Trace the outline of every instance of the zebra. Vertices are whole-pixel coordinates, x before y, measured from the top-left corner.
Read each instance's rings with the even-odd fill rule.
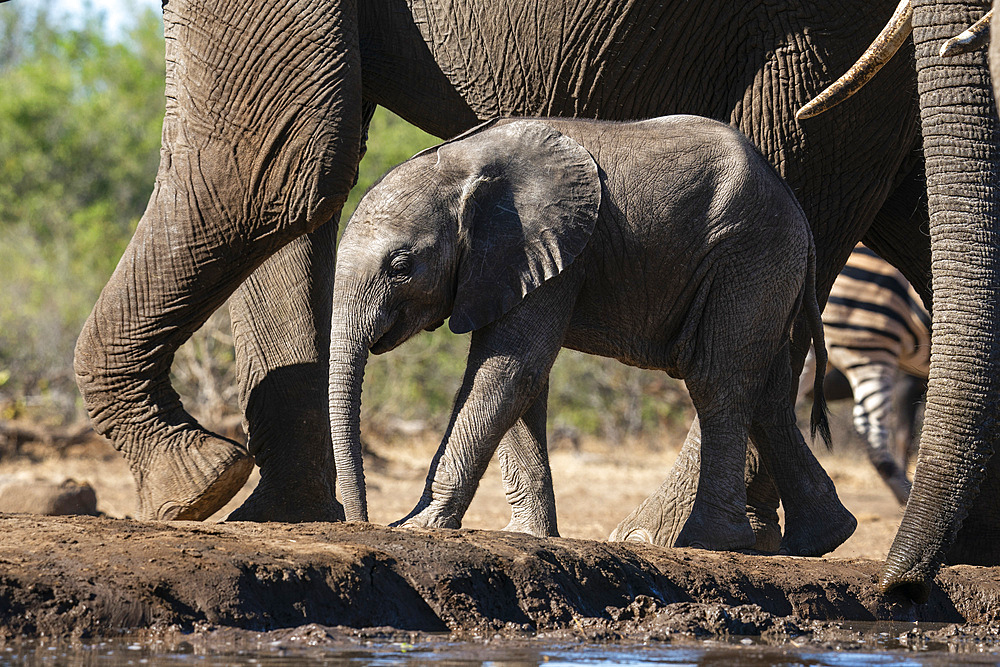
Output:
[[[866,440],[868,457],[899,503],[905,504],[910,488],[906,470],[915,399],[911,388],[907,401],[910,414],[902,420],[906,437],[893,439],[894,398],[898,392],[897,383],[901,370],[925,383],[929,368],[930,336],[930,316],[917,293],[900,272],[863,245],[858,244],[851,254],[845,267],[834,283],[822,317],[830,367],[840,370],[849,382],[854,401],[853,420],[855,430]],[[804,381],[800,386],[800,398],[803,394]]]

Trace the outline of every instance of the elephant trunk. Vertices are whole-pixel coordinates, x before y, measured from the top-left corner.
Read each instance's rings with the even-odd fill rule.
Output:
[[[374,338],[374,325],[358,326],[356,315],[360,310],[357,298],[344,299],[340,295],[342,291],[335,287],[333,321],[331,333],[329,372],[329,409],[332,444],[338,484],[347,521],[368,521],[368,517],[360,432],[360,417],[362,386],[369,348]]]
[[[997,299],[1000,222],[997,203],[999,154],[995,105],[983,53],[973,53],[943,60],[938,56],[941,42],[970,24],[983,8],[956,1],[915,0],[913,21],[929,204],[934,298],[932,356],[926,412],[914,482],[905,513],[880,579],[883,590],[898,590],[921,602],[929,596],[929,584],[975,499],[998,434],[996,397],[1000,394],[1000,306]]]

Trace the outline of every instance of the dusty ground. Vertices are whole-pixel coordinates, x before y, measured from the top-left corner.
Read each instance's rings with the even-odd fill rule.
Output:
[[[556,497],[560,532],[563,537],[605,540],[619,521],[661,484],[678,451],[674,447],[612,446],[602,443],[584,443],[578,447],[558,446],[550,454]],[[24,456],[0,461],[0,483],[12,479],[44,479],[59,482],[67,478],[89,482],[96,492],[99,511],[109,517],[133,517],[135,510],[134,482],[123,460],[103,439],[95,438],[68,448],[59,456],[51,456],[51,447],[23,446]],[[855,535],[830,556],[846,558],[882,558],[887,553],[902,512],[865,458],[855,453],[839,454],[819,452],[820,459],[835,482],[843,502],[854,513],[859,525]],[[404,516],[418,500],[436,443],[426,438],[408,440],[402,438],[394,444],[372,443],[365,463],[371,521],[385,525]],[[466,516],[464,528],[501,530],[510,518],[499,475],[499,466],[493,461]],[[242,492],[210,520],[221,521],[249,495],[258,478],[255,472]]]
[[[896,648],[935,646],[949,650],[996,650],[1000,615],[1000,574],[990,568],[956,567],[944,569],[930,603],[920,606],[878,594],[873,584],[901,512],[865,460],[856,455],[821,457],[845,503],[859,519],[858,532],[830,558],[812,559],[748,556],[601,543],[618,521],[659,485],[676,452],[585,445],[555,449],[551,455],[562,539],[546,540],[496,532],[509,518],[497,469],[491,467],[468,514],[464,531],[413,531],[372,526],[143,523],[117,518],[0,516],[0,644],[31,636],[99,637],[144,628],[182,642],[229,632],[226,641],[257,642],[357,642],[367,637],[445,631],[459,638],[500,636],[514,642],[541,635],[548,641],[667,641],[710,636],[749,636],[762,643],[871,646],[890,636]],[[102,442],[90,440],[54,457],[26,445],[21,456],[0,462],[0,478],[74,479],[91,483],[105,517],[128,517],[134,512],[133,482],[122,460]],[[432,445],[373,445],[367,462],[372,521],[383,524],[403,516],[419,498]],[[948,625],[912,625],[915,620]]]

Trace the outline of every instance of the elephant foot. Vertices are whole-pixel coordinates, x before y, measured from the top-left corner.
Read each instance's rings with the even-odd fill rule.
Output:
[[[715,512],[692,512],[673,545],[677,547],[689,547],[706,549],[716,551],[740,551],[753,548],[756,542],[756,536],[746,515]]]
[[[948,565],[965,564],[983,566],[1000,566],[1000,526],[987,520],[984,516],[970,515],[963,524],[952,546],[946,553],[944,560]]]
[[[516,518],[512,518],[508,524],[503,530],[507,532],[512,532],[525,533],[537,537],[558,537],[559,535],[555,527],[548,524]]]
[[[511,519],[503,531],[524,533],[539,537],[558,537],[557,521],[554,498],[551,493],[551,482],[549,482],[549,493],[523,494],[508,494],[508,500],[511,505]]]
[[[659,546],[672,546],[683,522],[680,518],[681,514],[687,515],[685,511],[690,509],[690,503],[682,507],[673,502],[677,499],[672,492],[674,489],[667,480],[658,490],[648,497],[624,519],[618,525],[609,536],[608,541],[636,542],[647,543]]]
[[[698,512],[690,502],[677,502],[677,488],[667,483],[647,499],[614,529],[608,541],[623,541],[640,542],[669,547],[691,547],[723,551],[727,550],[738,551],[753,548],[757,539],[746,514]]]
[[[753,551],[765,554],[774,554],[779,550],[782,534],[777,510],[780,504],[780,498],[774,481],[768,469],[759,461],[759,454],[755,447],[749,447],[748,451],[746,472],[747,494],[746,514],[756,539]]]
[[[270,475],[262,469],[261,480],[246,501],[228,516],[227,521],[274,522],[296,523],[307,522],[340,522],[345,520],[344,508],[335,496],[334,490],[335,486],[318,473],[311,477],[300,475],[296,477],[294,484],[289,484],[287,478]]]
[[[139,518],[146,520],[203,520],[212,515],[234,496],[245,483],[255,465],[253,459],[244,448],[235,443],[201,431],[181,444],[157,450],[142,463],[133,465],[132,469],[137,481]]]
[[[621,541],[647,543],[659,546],[684,547],[698,548],[716,551],[744,551],[750,549],[758,550],[755,546],[757,539],[749,523],[744,518],[744,522],[730,523],[721,528],[719,523],[706,524],[696,523],[688,523],[671,545],[666,542],[664,534],[653,526],[632,525],[625,527],[619,525],[611,535],[608,541]]]
[[[786,510],[785,521],[785,533],[778,552],[784,555],[817,557],[833,551],[851,537],[857,526],[856,518],[840,503],[839,498],[824,506],[813,506],[793,514]]]
[[[747,517],[755,537],[755,543],[751,550],[764,554],[774,554],[779,551],[782,537],[780,526],[777,514],[774,510],[763,511],[747,506]]]
[[[994,455],[987,463],[985,477],[979,487],[979,493],[962,523],[954,542],[945,555],[945,562],[949,564],[964,564],[988,566],[1000,566],[1000,456]]]
[[[402,519],[389,525],[394,526],[424,528],[438,528],[457,529],[461,527],[461,519],[451,512],[444,511],[431,504],[425,505],[423,502],[408,515]]]

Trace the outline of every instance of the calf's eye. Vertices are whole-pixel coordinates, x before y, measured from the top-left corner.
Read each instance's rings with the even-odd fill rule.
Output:
[[[391,277],[398,278],[408,276],[411,271],[411,260],[409,256],[404,254],[401,254],[394,257],[390,262],[389,269],[389,273]]]

